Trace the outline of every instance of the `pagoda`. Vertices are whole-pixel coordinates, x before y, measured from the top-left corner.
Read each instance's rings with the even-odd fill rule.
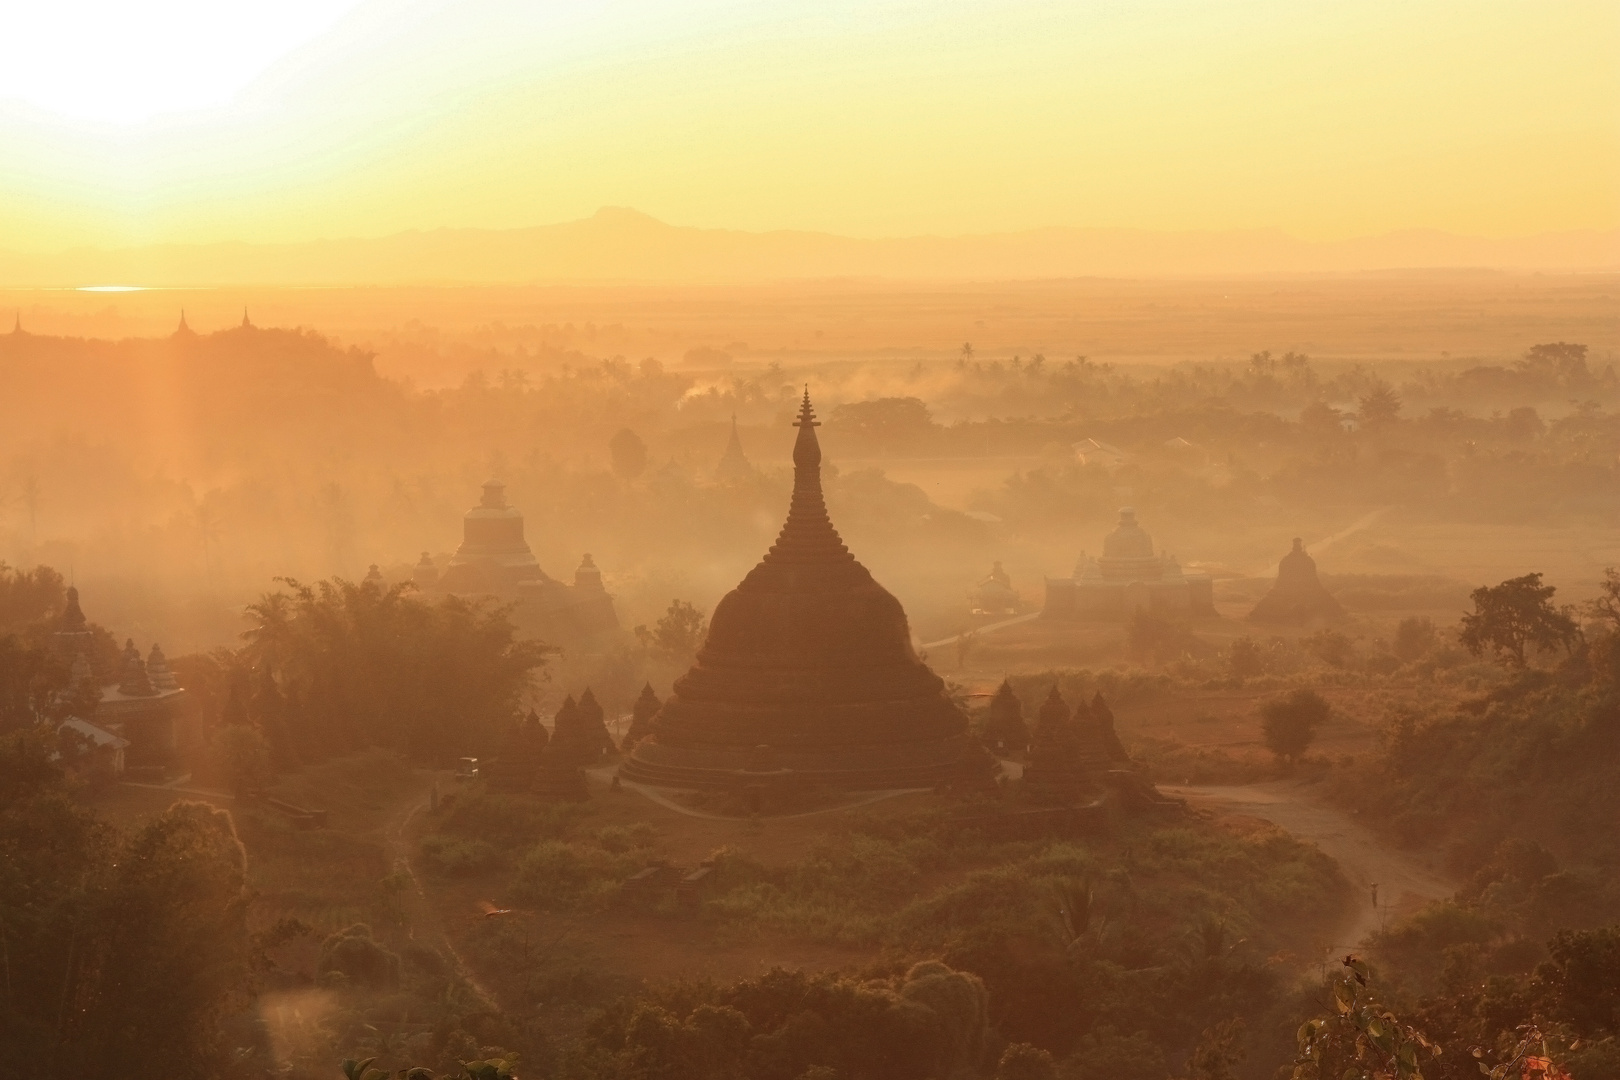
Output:
[[[1279,563],[1276,582],[1250,613],[1248,619],[1254,622],[1297,625],[1341,621],[1347,618],[1345,610],[1320,581],[1314,559],[1304,550],[1302,539],[1294,537],[1292,549]]]
[[[744,453],[740,439],[735,414],[733,414],[729,442],[715,469],[715,479],[721,483],[742,481],[752,478],[755,474],[755,470]]]
[[[703,648],[650,724],[651,734],[637,743],[621,772],[625,779],[676,787],[731,787],[759,773],[759,761],[770,760],[772,773],[803,783],[854,790],[924,787],[956,782],[974,761],[965,717],[946,695],[943,682],[916,655],[902,605],[852,556],[829,519],[820,482],[821,453],[807,390],[797,419],[794,484],[788,517],[774,545],[743,581],[717,604]]]
[[[507,503],[504,483],[493,479],[483,484],[480,502],[464,514],[463,541],[441,572],[431,553],[424,552],[412,573],[412,580],[424,593],[492,596],[504,602],[514,602],[513,619],[523,633],[550,642],[573,646],[610,639],[620,628],[612,597],[605,590],[601,572],[588,553],[584,556],[571,585],[548,575],[540,566],[525,538],[524,516],[519,509]]]

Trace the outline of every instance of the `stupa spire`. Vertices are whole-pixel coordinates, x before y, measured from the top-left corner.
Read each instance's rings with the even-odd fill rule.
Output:
[[[854,559],[829,519],[821,484],[820,471],[822,456],[815,430],[819,426],[806,388],[795,426],[799,429],[793,452],[794,468],[794,485],[787,519],[775,543],[762,562],[762,566],[790,562],[847,562],[854,565]]]
[[[715,474],[717,479],[723,482],[741,480],[751,476],[753,470],[746,457],[741,443],[736,414],[732,413],[731,428],[728,444],[716,467]]]
[[[242,322],[241,324],[242,328],[251,328],[253,324],[250,321],[247,308],[245,305]]]

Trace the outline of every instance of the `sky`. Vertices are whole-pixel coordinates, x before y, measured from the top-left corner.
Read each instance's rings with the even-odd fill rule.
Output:
[[[123,0],[0,1],[0,250],[39,252],[158,243],[289,242],[448,227],[511,228],[584,218],[602,206],[629,206],[676,224],[755,230],[812,229],[858,236],[983,233],[1061,226],[1178,230],[1279,229],[1310,239],[1333,239],[1421,227],[1494,237],[1620,226],[1620,5],[1610,0],[1356,0],[1355,4],[1282,0],[761,0]]]

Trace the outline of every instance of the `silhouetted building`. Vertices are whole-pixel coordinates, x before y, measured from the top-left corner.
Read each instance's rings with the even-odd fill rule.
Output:
[[[1278,624],[1302,625],[1311,622],[1332,622],[1347,618],[1343,608],[1321,583],[1314,559],[1305,552],[1300,538],[1294,538],[1292,550],[1279,562],[1277,581],[1247,616],[1251,621]]]
[[[129,769],[164,771],[178,766],[180,724],[190,707],[190,699],[168,668],[161,649],[154,644],[148,661],[143,659],[132,640],[126,642],[119,682],[103,688],[93,719],[94,724],[128,740],[124,755]]]
[[[647,682],[632,708],[631,726],[624,736],[622,744],[623,749],[628,750],[643,738],[651,733],[651,721],[662,705],[651,685]]]
[[[602,576],[589,555],[585,555],[571,585],[550,577],[541,569],[525,539],[523,513],[506,503],[503,483],[493,480],[484,483],[481,501],[464,516],[464,540],[441,575],[426,553],[413,572],[413,579],[423,591],[489,596],[516,603],[513,618],[522,631],[549,642],[578,643],[610,634],[619,628],[614,602],[603,586]]]
[[[1184,573],[1174,556],[1166,553],[1155,554],[1151,536],[1137,523],[1134,508],[1121,508],[1118,526],[1105,538],[1101,558],[1092,558],[1083,552],[1072,578],[1047,579],[1043,618],[1123,621],[1139,610],[1168,617],[1214,615],[1212,581],[1206,574]]]
[[[744,454],[739,435],[735,415],[733,415],[729,442],[715,469],[715,479],[721,482],[737,481],[747,479],[755,475],[755,470]]]
[[[903,608],[848,551],[828,518],[820,482],[821,454],[807,392],[797,422],[794,487],[788,517],[773,547],[739,585],[719,602],[696,660],[651,722],[652,735],[637,743],[621,772],[627,779],[678,787],[730,787],[766,776],[852,789],[928,786],[958,781],[973,756],[964,716],[945,693],[943,682],[915,654]]]
[[[1024,718],[1022,704],[1008,680],[1004,680],[991,700],[984,730],[985,741],[995,753],[1020,755],[1027,749],[1030,738],[1029,728]]]
[[[969,596],[971,614],[976,615],[1017,615],[1022,607],[1022,600],[1012,587],[1010,577],[1004,570],[1001,563],[997,560],[988,576],[976,584]]]

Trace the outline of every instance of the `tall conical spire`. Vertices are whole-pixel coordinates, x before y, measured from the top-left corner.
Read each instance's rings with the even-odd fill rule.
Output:
[[[20,319],[20,308],[16,314],[12,334],[20,336],[24,333]]]
[[[187,337],[195,335],[187,321],[183,307],[180,313],[179,323],[174,336],[181,337]]]
[[[742,446],[735,412],[731,419],[731,430],[728,444],[716,467],[715,474],[717,479],[723,482],[743,479],[753,474],[753,470],[746,457]]]
[[[775,543],[763,560],[762,565],[784,562],[855,562],[830,520],[824,500],[820,477],[821,452],[815,430],[819,426],[806,388],[795,426],[799,429],[793,452],[794,468],[794,485],[788,517]]]
[[[251,328],[253,324],[250,321],[247,307],[244,305],[244,312],[241,326],[244,328]]]

